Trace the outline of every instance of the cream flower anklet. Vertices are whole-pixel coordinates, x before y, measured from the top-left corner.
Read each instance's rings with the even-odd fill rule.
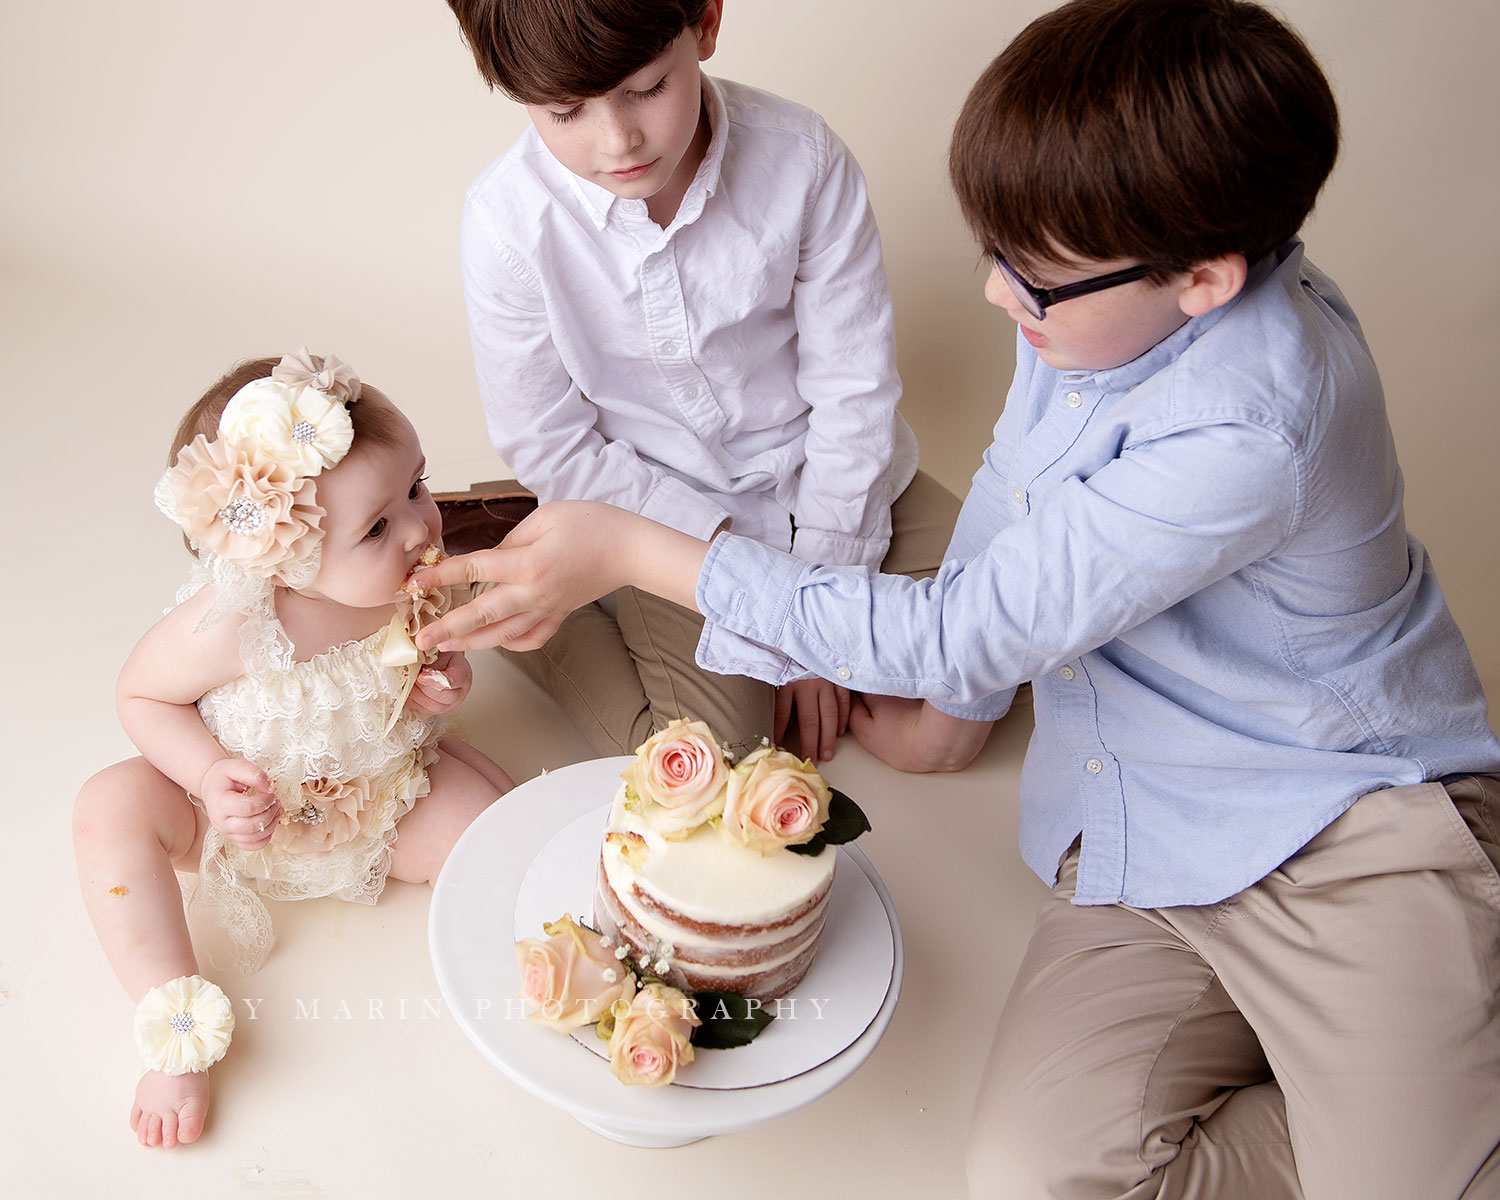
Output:
[[[177,978],[150,989],[137,1007],[134,1026],[135,1042],[149,1068],[171,1076],[205,1071],[225,1055],[235,1025],[231,1001],[218,986],[200,976],[194,975]]]

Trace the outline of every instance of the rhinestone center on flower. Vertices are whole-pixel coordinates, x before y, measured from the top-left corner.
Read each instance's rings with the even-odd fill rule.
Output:
[[[190,1032],[196,1023],[192,1015],[187,1012],[178,1012],[171,1018],[170,1027],[176,1034],[186,1034]]]
[[[220,510],[219,516],[222,522],[234,533],[242,535],[250,535],[258,532],[265,523],[266,515],[264,505],[247,497],[239,497],[231,501]]]
[[[291,437],[299,443],[306,444],[314,441],[317,435],[317,429],[313,424],[305,420],[300,420],[291,429]]]

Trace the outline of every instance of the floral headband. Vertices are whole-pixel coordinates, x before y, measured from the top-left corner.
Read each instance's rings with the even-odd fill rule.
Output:
[[[353,441],[353,424],[347,407],[358,399],[362,386],[351,368],[333,355],[325,357],[320,368],[305,347],[282,359],[269,378],[256,379],[238,390],[223,410],[215,438],[201,434],[183,448],[155,488],[158,507],[181,526],[196,551],[213,557],[255,580],[307,587],[318,573],[324,512],[316,503],[316,475],[342,461]]]

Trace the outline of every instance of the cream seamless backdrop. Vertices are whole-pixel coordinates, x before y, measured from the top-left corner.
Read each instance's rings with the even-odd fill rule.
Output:
[[[0,1180],[19,1174],[17,1195],[74,1195],[58,1178],[134,1196],[187,1172],[219,1195],[227,1185],[292,1194],[300,1181],[327,1194],[406,1195],[423,1178],[491,1188],[507,1149],[441,1112],[450,1103],[478,1112],[508,1093],[450,1026],[401,1026],[355,1022],[302,1044],[290,1023],[244,1022],[242,1068],[229,1063],[208,1140],[180,1162],[148,1164],[123,1127],[132,1073],[127,1010],[75,898],[66,817],[73,793],[87,773],[130,750],[113,719],[112,682],[121,660],[185,573],[184,554],[150,502],[172,427],[190,399],[238,356],[333,349],[400,402],[419,427],[439,489],[505,474],[487,443],[475,390],[457,269],[457,219],[465,185],[523,128],[523,111],[483,88],[442,0],[265,0],[253,6],[158,0],[0,1],[0,341],[13,482],[7,558],[26,567],[31,587],[7,589],[6,622],[26,647],[3,704],[15,771],[0,894],[0,1042],[22,1057],[0,1109]],[[1342,284],[1377,352],[1408,487],[1408,522],[1428,546],[1492,698],[1500,697],[1500,531],[1494,483],[1500,424],[1489,367],[1500,300],[1500,236],[1490,208],[1500,177],[1493,48],[1500,43],[1500,10],[1479,0],[1293,0],[1279,7],[1309,41],[1335,83],[1346,131],[1340,163],[1306,232],[1310,257]],[[779,92],[820,110],[863,164],[883,238],[895,304],[905,415],[921,438],[924,466],[962,493],[1010,380],[1013,328],[982,301],[982,274],[946,183],[947,133],[972,80],[1007,39],[1046,6],[1033,0],[729,0],[712,72]],[[980,831],[938,888],[924,879],[922,829],[898,802],[911,789],[850,747],[835,762],[851,795],[890,787],[869,853],[891,886],[907,928],[910,982],[885,1045],[850,1086],[811,1109],[825,1128],[857,1130],[866,1150],[858,1166],[804,1168],[805,1195],[958,1195],[962,1128],[977,1079],[977,1049],[941,1025],[962,1018],[985,1040],[1027,931],[1034,892],[1015,855],[1014,774],[1025,732],[1014,718],[966,775],[924,784],[923,803]],[[434,996],[420,941],[427,894],[408,889],[368,914],[312,907],[284,934],[279,962],[233,995],[294,996]],[[254,1104],[304,1086],[305,1056],[337,1068],[386,1055],[433,1089],[409,1128],[425,1145],[369,1178],[259,1119]],[[487,664],[470,715],[477,741],[521,779],[587,753],[538,698]],[[515,1135],[581,1138],[580,1177],[609,1178],[609,1146],[544,1112]],[[954,910],[993,914],[994,961],[961,967]],[[776,1128],[684,1151],[701,1164],[779,1152]],[[102,1027],[83,1048],[49,1052],[39,1035],[58,1019]],[[350,1128],[350,1146],[381,1140],[386,1126]],[[627,1151],[627,1166],[677,1162]],[[71,1131],[59,1110],[84,1093]]]

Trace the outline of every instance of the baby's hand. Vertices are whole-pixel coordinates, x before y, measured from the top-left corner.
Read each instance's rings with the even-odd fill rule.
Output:
[[[262,769],[246,760],[227,757],[215,761],[205,772],[197,791],[210,822],[225,840],[245,850],[260,849],[269,843],[277,825],[281,810],[273,795],[269,778]]]
[[[471,666],[462,652],[449,651],[440,654],[433,663],[421,670],[407,701],[407,707],[415,712],[427,715],[435,715],[455,709],[471,690],[473,676]]]

